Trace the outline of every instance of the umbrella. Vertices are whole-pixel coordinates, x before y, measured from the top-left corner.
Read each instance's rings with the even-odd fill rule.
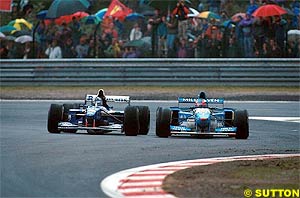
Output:
[[[201,12],[201,13],[197,15],[197,17],[207,19],[220,19],[221,17],[217,14],[213,12],[209,11],[203,11],[205,12]]]
[[[43,20],[47,18],[46,15],[47,17],[48,10],[43,10],[41,11],[36,14],[36,18],[40,20]]]
[[[32,42],[33,40],[33,38],[32,37],[27,35],[22,35],[24,36],[17,37],[15,40],[15,42],[21,43]]]
[[[192,8],[189,8],[190,14],[189,12],[188,17],[197,17],[195,16],[199,15],[199,13],[196,9]]]
[[[296,41],[300,39],[300,30],[289,30],[287,34],[288,34],[288,40],[291,41]]]
[[[124,47],[131,47],[142,48],[146,48],[150,46],[150,42],[149,44],[146,40],[142,39],[139,39],[141,40],[133,40],[128,42],[124,44]]]
[[[81,19],[81,23],[82,22],[87,25],[92,24],[97,24],[103,21],[96,16],[94,15],[90,15],[88,16],[87,16]]]
[[[77,12],[73,14],[69,15],[65,15],[60,17],[56,19],[55,18],[55,22],[54,20],[55,24],[62,25],[64,23],[68,24],[68,23],[72,22],[73,17],[77,18],[75,19],[80,19],[84,17],[89,16],[89,14],[85,12],[79,12],[81,11]],[[46,20],[46,24],[50,22],[50,20]]]
[[[108,9],[109,8],[104,8],[100,10],[95,14],[93,15],[97,16],[99,19],[103,19],[103,18],[106,13]]]
[[[0,38],[5,38],[6,37],[1,31],[0,34]]]
[[[17,38],[13,36],[8,35],[10,36],[6,36],[5,39],[9,41],[13,41]]]
[[[134,21],[139,19],[143,19],[146,17],[144,15],[137,13],[132,13],[128,15],[127,15],[125,19],[129,21]]]
[[[54,0],[50,6],[47,13],[46,17],[49,18],[57,18],[61,16],[68,15],[70,15],[79,11],[86,11],[90,6],[90,4],[88,0]]]
[[[19,31],[25,28],[23,28],[24,26],[28,29],[31,30],[33,26],[31,23],[22,18],[21,19],[17,19],[9,22],[8,26],[12,26],[16,28],[16,30],[13,30],[12,33],[13,33],[18,30]]]
[[[7,25],[3,26],[0,27],[0,32],[4,33],[5,32],[10,32],[14,30],[15,30],[17,29],[13,26]]]
[[[224,21],[221,25],[226,28],[231,28],[235,27],[235,26],[231,20],[226,20],[228,21]]]
[[[288,12],[281,7],[277,5],[273,4],[266,4],[268,5],[264,5],[258,8],[252,15],[252,16],[257,17],[266,17],[271,16],[282,15],[287,13]]]
[[[242,12],[238,13],[237,13],[232,16],[231,19],[233,22],[237,22],[241,20],[239,19],[245,19],[246,17],[246,13],[240,13]]]
[[[13,31],[15,32],[11,34],[16,37],[17,37],[25,35],[31,35],[31,32],[23,30],[19,31]]]

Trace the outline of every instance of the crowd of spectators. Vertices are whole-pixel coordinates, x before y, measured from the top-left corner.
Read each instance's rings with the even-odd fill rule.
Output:
[[[90,31],[85,31],[83,22],[74,17],[71,23],[58,25],[53,22],[47,24],[42,20],[35,31],[36,44],[30,43],[20,44],[9,40],[1,39],[1,58],[47,58],[51,59],[64,58],[136,58],[140,57],[181,58],[237,58],[241,57],[252,58],[256,57],[263,58],[300,57],[300,39],[288,39],[287,34],[288,30],[299,29],[299,14],[293,14],[282,16],[276,16],[261,18],[255,18],[251,16],[255,9],[264,4],[272,2],[250,0],[246,10],[239,10],[247,14],[243,19],[242,15],[233,20],[228,15],[227,6],[235,1],[225,0],[199,0],[199,4],[197,8],[199,12],[207,10],[211,11],[220,15],[221,19],[209,18],[206,19],[187,16],[190,12],[188,3],[182,0],[179,0],[176,6],[168,11],[166,10],[155,9],[154,13],[144,18],[140,18],[133,22],[127,23],[111,17],[104,18],[98,31],[94,32],[95,27]],[[285,1],[278,1],[280,6],[284,6],[292,11],[299,10],[300,4],[298,0],[293,0],[287,4]]]

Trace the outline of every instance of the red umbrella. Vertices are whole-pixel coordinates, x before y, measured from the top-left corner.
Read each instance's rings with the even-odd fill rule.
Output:
[[[252,16],[257,17],[262,17],[275,16],[282,15],[287,13],[286,10],[285,10],[281,7],[277,5],[273,4],[266,4],[268,5],[264,5],[258,8],[252,15]]]
[[[79,20],[80,19],[84,17],[89,16],[89,14],[85,12],[76,12],[76,13],[69,15],[62,16],[54,20],[55,23],[59,25],[62,25],[64,23],[68,24],[68,23],[72,22],[73,17],[74,17]],[[46,20],[45,23],[47,25],[52,21],[50,20]]]

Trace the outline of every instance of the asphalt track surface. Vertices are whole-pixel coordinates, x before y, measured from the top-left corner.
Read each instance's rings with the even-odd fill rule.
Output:
[[[153,164],[174,161],[228,156],[270,154],[299,153],[299,122],[289,122],[258,120],[250,120],[250,137],[246,140],[238,140],[231,138],[215,138],[203,139],[183,137],[159,138],[155,136],[155,111],[158,106],[168,107],[175,106],[176,102],[138,101],[133,101],[131,105],[149,105],[151,112],[151,127],[148,136],[127,137],[123,134],[89,135],[84,131],[74,134],[63,133],[59,134],[51,134],[47,132],[47,117],[48,109],[51,103],[58,103],[63,104],[63,102],[43,101],[1,101],[1,128],[1,197],[106,197],[99,187],[99,183],[107,176],[119,171],[126,169]],[[299,102],[228,102],[225,106],[241,109],[247,109],[250,117],[299,117]],[[117,105],[113,106],[117,109]]]

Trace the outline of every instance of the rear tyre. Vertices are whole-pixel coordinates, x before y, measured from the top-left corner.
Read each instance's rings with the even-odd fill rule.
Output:
[[[156,127],[156,134],[158,137],[162,137],[166,138],[170,136],[171,134],[170,130],[171,116],[171,110],[166,108],[166,109],[159,107],[157,110]]]
[[[139,114],[139,121],[140,127],[139,134],[142,135],[147,135],[149,131],[150,121],[150,111],[148,106],[138,106]]]
[[[128,106],[125,108],[124,115],[124,126],[123,124],[125,135],[128,136],[137,136],[139,132],[140,128],[139,121],[139,112],[138,107],[132,106]]]
[[[49,134],[50,133],[60,133],[60,130],[58,128],[58,124],[62,119],[62,106],[57,104],[51,104],[50,108],[48,112],[48,121],[47,126]]]
[[[234,121],[234,126],[237,127],[236,138],[237,139],[247,139],[249,135],[249,129],[248,114],[247,110],[237,110],[236,112],[235,110]]]

